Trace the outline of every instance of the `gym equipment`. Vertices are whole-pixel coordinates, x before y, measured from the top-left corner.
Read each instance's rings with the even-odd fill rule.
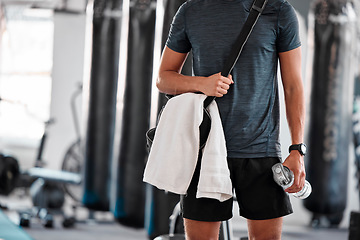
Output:
[[[155,238],[154,240],[165,240],[169,239],[176,240],[183,240],[185,239],[185,235],[182,233],[176,233],[176,227],[179,221],[183,219],[182,218],[180,215],[180,203],[177,203],[175,206],[171,215],[168,219],[169,220],[169,224],[167,227],[169,234],[162,235]]]
[[[309,55],[313,65],[311,66],[312,76],[311,88],[310,107],[310,113],[307,131],[307,141],[309,149],[306,158],[307,178],[312,185],[314,191],[304,202],[305,207],[314,214],[311,223],[312,227],[335,227],[340,224],[346,205],[349,149],[352,133],[352,119],[353,85],[358,61],[354,55],[356,43],[356,14],[351,0],[316,0],[311,7],[309,18],[309,36],[313,37]]]
[[[145,226],[149,239],[153,239],[157,236],[169,233],[169,217],[172,219],[174,215],[172,213],[175,207],[179,201],[179,195],[173,193],[165,192],[154,187],[148,184],[146,187],[146,197]],[[170,233],[177,233],[184,234],[183,222],[182,218],[177,218],[175,223],[172,226],[173,231],[170,231]]]
[[[4,195],[6,196],[10,194],[17,186],[19,181],[20,172],[18,160],[12,156],[0,153],[0,195]],[[7,209],[7,206],[0,203],[0,209]]]
[[[360,239],[360,212],[352,211],[350,214],[349,232],[349,236],[348,240],[356,240]]]
[[[46,228],[53,228],[53,212],[59,212],[64,216],[63,223],[63,227],[71,227],[75,224],[76,220],[73,216],[66,216],[60,211],[65,201],[65,193],[63,189],[63,184],[74,184],[79,185],[81,182],[81,175],[74,173],[57,170],[46,169],[44,168],[35,167],[27,170],[23,173],[31,177],[32,179],[36,179],[30,187],[30,193],[34,207],[30,209],[19,211],[20,220],[19,225],[25,227],[29,227],[30,225],[31,218],[38,217]]]
[[[76,135],[76,138],[74,142],[70,144],[70,146],[66,152],[64,156],[61,169],[67,172],[71,172],[79,174],[83,174],[84,158],[84,150],[82,144],[80,132],[79,120],[77,115],[76,102],[77,98],[79,97],[82,92],[82,85],[79,85],[75,92],[73,94],[71,98],[71,107],[73,119],[74,126]],[[63,187],[66,193],[77,203],[81,202],[83,194],[83,189],[84,187],[82,183],[80,184],[63,184]]]
[[[173,235],[163,235],[155,238],[154,240],[185,240],[185,236],[182,234],[175,234]]]
[[[54,119],[50,119],[44,123],[45,125],[44,132],[41,138],[39,147],[35,163],[35,167],[22,171],[22,176],[27,176],[31,183],[30,188],[30,193],[32,200],[34,206],[30,209],[19,211],[20,220],[19,225],[25,227],[30,227],[31,219],[36,217],[40,219],[44,227],[51,228],[53,227],[53,213],[59,213],[63,215],[63,225],[67,227],[72,227],[75,223],[75,218],[71,216],[66,216],[62,213],[61,209],[65,201],[65,192],[63,186],[68,184],[73,185],[78,185],[82,182],[82,178],[80,174],[58,170],[48,169],[42,167],[46,164],[43,158],[43,152],[45,147],[47,136],[47,128],[54,123]]]
[[[16,158],[13,157],[9,155],[5,155],[0,153],[0,194],[3,195],[9,195],[15,188],[17,184],[18,178],[20,174],[19,164]]]
[[[42,220],[44,226],[51,228],[53,225],[53,220],[52,213],[56,211],[62,213],[61,209],[65,200],[65,193],[63,187],[69,184],[79,185],[82,181],[81,173],[75,173],[64,171],[42,168],[45,164],[43,157],[43,153],[47,137],[47,130],[48,126],[55,122],[51,119],[43,123],[45,125],[43,134],[41,138],[34,166],[35,167],[21,171],[17,160],[13,157],[0,154],[0,190],[1,194],[5,193],[9,194],[15,187],[30,187],[30,192],[33,203],[34,206],[30,209],[19,211],[20,219],[19,225],[25,227],[30,227],[31,218],[38,217]],[[64,220],[63,223],[64,227],[72,227],[75,223],[75,218],[73,217],[64,216]],[[0,98],[1,102],[5,99]],[[13,103],[13,101],[5,100]],[[22,104],[26,109],[26,105]]]
[[[88,103],[86,116],[87,120],[84,147],[85,145],[85,153],[84,160],[85,164],[84,175],[84,193],[82,201],[84,206],[92,210],[105,211],[109,211],[110,193],[110,182],[115,123],[117,89],[118,79],[120,35],[121,31],[121,15],[122,1],[114,0],[105,1],[101,0],[95,0],[93,7],[93,15],[92,56],[90,82],[84,84],[84,91],[88,97]]]
[[[65,201],[65,194],[62,190],[60,185],[48,182],[47,182],[42,178],[38,178],[32,185],[30,189],[30,195],[31,195],[34,206],[36,206],[44,208],[56,208],[60,209],[63,205]]]
[[[143,176],[144,165],[147,155],[145,134],[149,126],[152,77],[155,18],[155,12],[156,1],[152,0],[132,0],[130,4],[128,47],[126,80],[124,91],[123,109],[120,108],[122,119],[117,120],[122,122],[120,132],[118,132],[120,140],[118,146],[114,146],[118,149],[116,176],[117,174],[115,197],[112,208],[115,219],[121,224],[132,227],[139,228],[144,228],[145,196],[145,184],[142,180]]]
[[[355,81],[355,89],[354,93],[355,95],[354,99],[353,120],[353,137],[354,143],[355,161],[356,171],[357,187],[360,194],[360,76],[357,76],[356,80]]]

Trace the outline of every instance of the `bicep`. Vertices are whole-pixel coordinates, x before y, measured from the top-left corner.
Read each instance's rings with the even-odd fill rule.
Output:
[[[160,63],[159,71],[159,75],[160,74],[165,71],[173,71],[179,73],[180,73],[184,63],[188,54],[189,53],[180,53],[172,50],[168,47],[166,46],[163,51]]]

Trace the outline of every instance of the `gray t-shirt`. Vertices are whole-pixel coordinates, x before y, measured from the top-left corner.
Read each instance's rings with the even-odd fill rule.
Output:
[[[286,0],[269,0],[265,9],[260,17],[233,70],[232,75],[235,83],[230,88],[227,95],[216,99],[224,129],[228,153],[228,157],[237,158],[281,157],[281,153],[279,137],[279,100],[277,75],[278,63],[278,53],[295,49],[301,45],[300,40],[298,22],[294,9]],[[208,76],[220,72],[243,25],[249,13],[253,0],[188,0],[179,9],[173,20],[166,45],[174,51],[184,53],[192,51],[194,76]]]

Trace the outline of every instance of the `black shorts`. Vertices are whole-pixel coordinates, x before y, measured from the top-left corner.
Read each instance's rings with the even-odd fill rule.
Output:
[[[280,158],[262,158],[242,159],[228,158],[228,164],[232,181],[240,211],[240,215],[248,219],[255,220],[263,220],[281,217],[292,213],[292,207],[287,193],[279,186],[274,182],[271,168],[274,164],[279,162]],[[230,219],[233,215],[233,198],[223,202],[214,199],[202,198],[196,198],[197,186],[199,177],[201,161],[198,161],[196,169],[186,195],[181,195],[181,204],[182,216],[188,219],[202,221],[224,221]]]

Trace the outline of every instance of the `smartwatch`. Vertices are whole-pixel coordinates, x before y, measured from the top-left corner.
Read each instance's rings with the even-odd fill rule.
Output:
[[[296,150],[300,152],[299,153],[303,156],[306,155],[307,148],[305,144],[303,143],[299,143],[301,144],[295,144],[290,146],[289,149],[289,154],[292,150]]]

